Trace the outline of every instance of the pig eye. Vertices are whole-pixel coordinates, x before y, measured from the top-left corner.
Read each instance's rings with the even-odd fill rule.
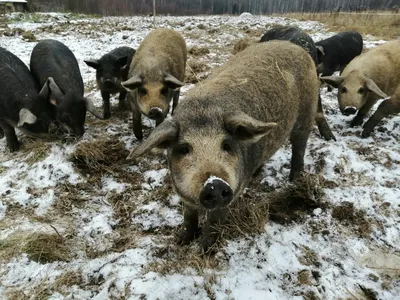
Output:
[[[138,93],[142,95],[146,95],[147,93],[146,89],[142,87],[139,87],[138,89]]]
[[[180,156],[185,156],[189,154],[191,149],[189,144],[183,144],[176,146],[173,150],[174,154]]]
[[[358,91],[359,94],[363,94],[365,91],[365,90],[362,86]]]
[[[347,92],[347,88],[346,87],[342,87],[340,90],[341,93],[346,93]]]
[[[222,144],[222,150],[228,153],[232,153],[233,152],[233,148],[231,143],[228,141],[224,141]]]
[[[161,94],[164,95],[166,95],[168,92],[168,88],[167,87],[163,87],[161,90]]]

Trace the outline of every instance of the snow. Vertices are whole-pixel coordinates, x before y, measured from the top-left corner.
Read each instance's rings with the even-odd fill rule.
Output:
[[[206,181],[204,184],[205,187],[208,184],[212,184],[213,186],[214,181],[221,181],[227,185],[228,186],[230,185],[227,182],[220,178],[216,176],[210,176]],[[212,188],[213,190],[213,187]]]
[[[181,199],[172,189],[169,171],[164,156],[150,157],[124,166],[123,171],[132,176],[119,176],[113,172],[98,174],[99,182],[91,182],[91,176],[80,173],[69,158],[77,144],[46,143],[44,155],[38,155],[31,140],[18,133],[24,147],[17,153],[8,153],[5,139],[0,140],[0,244],[21,233],[54,233],[53,225],[61,235],[74,241],[74,247],[82,246],[71,261],[42,264],[31,260],[23,253],[16,253],[11,259],[0,259],[0,299],[17,290],[34,299],[34,291],[48,287],[48,299],[217,299],[303,299],[308,294],[320,299],[364,298],[360,285],[376,291],[379,299],[400,299],[400,286],[398,282],[400,259],[400,163],[399,130],[400,116],[385,117],[369,139],[361,139],[361,127],[349,128],[350,116],[343,116],[339,111],[335,91],[329,92],[322,88],[323,107],[337,141],[323,141],[314,130],[309,140],[305,160],[305,171],[319,176],[331,184],[324,188],[324,200],[333,207],[348,202],[372,220],[373,231],[365,236],[358,235],[353,228],[334,218],[331,209],[314,208],[304,221],[283,225],[270,221],[266,223],[264,232],[227,241],[215,255],[216,266],[199,254],[197,242],[185,248],[175,244],[174,236],[181,228],[183,221]],[[144,37],[152,28],[152,17],[118,17],[96,18],[50,13],[38,15],[43,21],[20,20],[20,15],[12,14],[10,27],[31,30],[38,39],[55,38],[66,44],[77,57],[87,91],[97,107],[102,105],[101,95],[96,89],[95,72],[84,63],[85,59],[97,58],[116,47],[125,45],[137,48]],[[255,15],[243,17],[222,16],[172,17],[157,17],[157,26],[174,28],[184,35],[188,46],[208,47],[210,53],[201,57],[189,56],[189,60],[199,60],[213,68],[221,64],[229,58],[235,42],[246,35],[247,29],[263,32],[274,24],[295,25],[310,32],[315,41],[334,35],[318,22]],[[85,136],[78,143],[106,136],[121,140],[129,152],[139,142],[132,136],[131,119],[115,116],[97,126],[88,115]],[[260,176],[255,179],[266,189],[278,189],[287,182],[290,170],[291,147],[285,144],[264,166]],[[17,55],[27,64],[35,43],[25,41],[19,36],[0,36],[0,46],[5,47]],[[54,281],[74,271],[81,275],[81,282],[54,288]],[[367,35],[364,44],[367,49],[386,42]],[[125,248],[119,248],[125,230],[132,242]],[[156,123],[145,117],[143,124],[151,130]],[[193,84],[187,84],[181,89],[182,99]],[[117,96],[111,98],[111,106],[116,107]],[[222,179],[211,176],[206,183]],[[189,258],[195,262],[180,267]],[[121,230],[122,219],[127,225]],[[298,279],[305,274],[306,282]]]

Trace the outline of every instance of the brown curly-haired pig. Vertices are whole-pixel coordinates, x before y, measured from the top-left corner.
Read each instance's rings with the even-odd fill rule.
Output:
[[[224,221],[230,203],[238,197],[251,179],[253,174],[289,139],[292,145],[290,180],[295,180],[303,170],[306,144],[315,119],[318,101],[319,83],[313,61],[306,51],[298,46],[286,41],[275,41],[253,45],[234,56],[208,78],[189,91],[185,99],[177,108],[173,117],[165,121],[155,129],[146,141],[133,150],[128,158],[133,158],[144,154],[156,147],[166,149],[173,185],[184,202],[184,223],[185,229],[180,238],[180,243],[187,244],[198,235],[198,209],[206,208],[206,220],[202,233],[202,245],[204,250],[209,249],[216,241],[219,235],[216,225]]]
[[[137,50],[135,55],[131,62],[128,79],[121,84],[128,92],[128,99],[131,105],[133,121],[133,130],[136,138],[140,140],[143,138],[141,116],[143,114],[152,119],[156,120],[158,126],[165,118],[169,111],[171,99],[173,99],[172,113],[177,106],[179,99],[180,88],[183,84],[187,57],[187,50],[185,41],[179,33],[171,29],[161,28],[152,31],[146,36]]]

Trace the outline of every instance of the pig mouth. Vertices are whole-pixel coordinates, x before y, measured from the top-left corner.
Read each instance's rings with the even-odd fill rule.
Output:
[[[356,113],[357,112],[357,108],[353,106],[346,106],[345,108],[341,110],[342,114],[348,116]]]

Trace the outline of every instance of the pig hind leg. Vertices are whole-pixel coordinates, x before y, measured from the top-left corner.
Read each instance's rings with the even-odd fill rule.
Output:
[[[320,95],[319,95],[317,112],[315,120],[318,127],[320,133],[324,138],[326,140],[336,140],[336,139],[329,126],[324,115],[323,109],[322,106],[322,101]]]
[[[127,91],[121,91],[119,95],[119,102],[118,106],[120,110],[125,110],[126,108],[126,99]]]
[[[303,119],[302,122],[297,121],[293,128],[290,136],[290,140],[292,147],[291,169],[289,177],[290,181],[295,181],[300,175],[304,168],[304,157],[307,143],[311,130],[311,126],[304,126],[304,124],[309,124],[312,122],[306,122],[308,121]]]
[[[1,120],[0,122],[0,126],[6,137],[7,145],[11,153],[12,152],[17,151],[19,148],[20,144],[16,136],[14,128],[5,121]]]

